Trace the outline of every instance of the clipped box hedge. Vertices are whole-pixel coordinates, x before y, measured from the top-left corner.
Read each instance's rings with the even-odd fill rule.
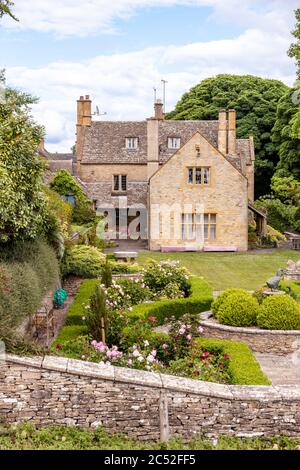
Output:
[[[213,299],[211,287],[203,278],[191,277],[191,292],[190,296],[186,298],[162,300],[145,304],[141,304],[134,306],[130,316],[133,319],[147,318],[152,316],[156,318],[159,325],[164,324],[167,317],[173,316],[176,318],[180,318],[184,313],[196,314],[210,309]]]
[[[271,382],[262,371],[259,364],[253,354],[249,346],[245,343],[237,341],[216,339],[204,338],[197,338],[196,341],[201,348],[207,348],[211,353],[215,349],[218,351],[221,347],[224,353],[228,353],[230,357],[229,367],[229,371],[231,379],[231,384],[238,385],[271,385]]]
[[[88,332],[87,328],[82,317],[85,317],[87,313],[85,306],[90,304],[90,300],[96,289],[96,287],[99,283],[99,280],[95,279],[90,280],[84,280],[80,286],[76,295],[73,302],[69,308],[67,317],[66,324],[60,331],[52,347],[56,347],[57,344],[63,344],[66,342],[77,338],[78,336],[87,334]]]

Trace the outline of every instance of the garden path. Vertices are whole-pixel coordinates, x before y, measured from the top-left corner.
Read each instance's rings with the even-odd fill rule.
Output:
[[[296,351],[295,353],[286,355],[281,355],[269,353],[261,353],[255,352],[254,354],[260,365],[262,370],[268,377],[272,382],[273,385],[293,385],[300,384],[300,351]]]

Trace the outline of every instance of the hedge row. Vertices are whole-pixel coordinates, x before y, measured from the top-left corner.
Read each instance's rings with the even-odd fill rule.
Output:
[[[180,318],[184,313],[196,314],[210,309],[213,299],[211,287],[204,279],[196,277],[191,277],[191,293],[189,297],[180,299],[168,300],[162,300],[145,304],[141,304],[134,306],[130,316],[133,319],[138,319],[142,318],[155,317],[160,325],[164,324],[166,317],[174,316],[176,318]]]
[[[227,340],[204,338],[199,338],[195,340],[201,348],[207,348],[212,353],[214,349],[219,352],[221,346],[224,353],[228,353],[230,357],[229,366],[229,372],[231,379],[231,384],[238,385],[268,385],[272,384],[262,371],[259,364],[247,344],[242,342]]]
[[[86,316],[86,305],[89,305],[91,298],[95,291],[99,281],[95,279],[90,280],[84,280],[79,288],[77,293],[68,311],[67,319],[66,324],[60,331],[53,345],[54,348],[58,344],[62,344],[70,340],[76,339],[78,336],[87,334],[88,333],[86,325],[84,323],[83,317]]]
[[[0,252],[0,336],[1,334],[1,325],[9,326],[13,328],[17,326],[25,317],[33,314],[40,306],[44,296],[49,290],[54,289],[59,279],[59,268],[57,259],[52,248],[43,241],[20,243],[16,245],[8,247],[1,247]]]

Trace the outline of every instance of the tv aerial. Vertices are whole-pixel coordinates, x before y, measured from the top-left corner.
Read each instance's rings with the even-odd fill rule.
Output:
[[[93,114],[93,116],[102,116],[107,115],[107,112],[105,112],[101,113],[99,107],[100,106],[96,106],[95,111]]]

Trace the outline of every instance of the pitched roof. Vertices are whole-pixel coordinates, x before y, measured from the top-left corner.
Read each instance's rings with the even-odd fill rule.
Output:
[[[90,127],[86,127],[85,130],[81,163],[108,164],[147,164],[147,121],[94,121]],[[216,148],[218,147],[218,121],[213,121],[187,120],[183,121],[169,120],[159,121],[159,159],[162,164],[166,162],[176,151],[168,148],[168,137],[180,137],[182,146],[198,131]],[[249,139],[237,139],[237,158],[228,157],[228,160],[240,171],[244,172],[245,165],[251,163],[251,152]],[[138,137],[139,141],[138,149],[132,150],[125,148],[125,141],[126,137]]]

